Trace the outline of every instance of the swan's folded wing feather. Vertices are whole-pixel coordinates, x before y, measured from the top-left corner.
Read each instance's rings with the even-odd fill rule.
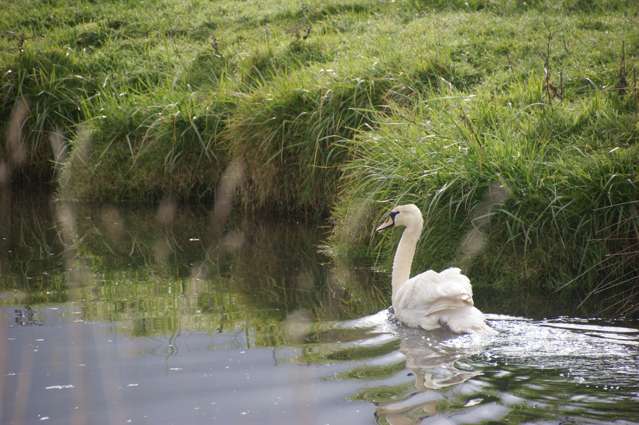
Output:
[[[413,277],[398,289],[393,304],[402,309],[421,309],[425,315],[431,314],[439,311],[473,305],[472,290],[469,279],[457,268],[450,268],[438,273],[430,270]]]

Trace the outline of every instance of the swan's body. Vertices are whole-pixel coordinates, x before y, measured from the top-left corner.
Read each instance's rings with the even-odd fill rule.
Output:
[[[431,270],[409,278],[411,266],[415,251],[423,226],[423,219],[420,211],[414,204],[398,206],[391,213],[389,219],[377,229],[381,230],[393,226],[406,226],[398,246],[393,263],[392,282],[392,302],[395,315],[405,325],[430,330],[445,326],[457,333],[493,333],[496,332],[485,323],[484,315],[474,307],[472,289],[469,279],[457,268],[449,268],[439,273]]]
[[[485,325],[483,314],[473,306],[472,290],[469,279],[457,268],[449,268],[439,273],[430,270],[415,276],[402,284],[393,294],[392,301],[396,317],[406,325],[412,327],[419,327],[429,330],[438,328],[443,324],[450,328],[453,332],[460,333],[471,331],[482,331]]]

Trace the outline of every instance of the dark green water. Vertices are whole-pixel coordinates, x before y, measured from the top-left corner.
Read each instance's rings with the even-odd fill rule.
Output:
[[[158,210],[56,204],[43,200],[18,203],[4,199],[0,208],[0,424],[377,424],[639,424],[639,323],[559,316],[562,307],[541,298],[508,298],[480,290],[475,294],[479,305],[490,317],[498,336],[483,338],[407,329],[395,323],[388,311],[387,275],[346,264],[333,264],[316,251],[324,230],[310,225],[231,219],[224,227],[209,211],[177,208],[168,203]]]

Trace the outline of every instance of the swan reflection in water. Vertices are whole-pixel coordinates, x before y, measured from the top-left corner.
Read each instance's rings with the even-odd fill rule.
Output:
[[[413,423],[412,419],[434,416],[439,413],[438,405],[444,400],[447,390],[455,388],[482,373],[470,363],[471,356],[480,354],[490,341],[491,336],[476,334],[458,335],[447,329],[439,329],[431,331],[405,327],[393,318],[391,309],[387,314],[394,333],[399,339],[399,350],[405,357],[405,366],[414,376],[414,390],[410,396],[403,400],[377,406],[376,411],[376,417],[385,417],[389,423]]]
[[[488,338],[476,335],[469,335],[461,336],[442,330],[427,332],[401,327],[397,329],[400,339],[400,352],[406,356],[406,367],[414,373],[416,381],[415,385],[417,390],[440,389],[462,383],[480,374],[480,372],[473,370],[472,366],[465,361],[473,355],[479,354],[487,342]]]
[[[400,415],[406,412],[422,417],[437,414],[437,404],[443,400],[446,389],[459,385],[482,373],[469,363],[470,356],[479,354],[490,340],[490,336],[474,334],[459,335],[445,329],[431,331],[403,326],[393,315],[391,308],[372,315],[349,321],[325,323],[313,323],[308,314],[298,311],[290,314],[284,326],[290,341],[304,344],[303,362],[318,358],[348,360],[350,356],[359,360],[347,367],[356,369],[384,367],[404,363],[403,372],[382,382],[384,388],[393,389],[404,388],[409,383],[405,396],[377,402],[376,415],[386,417]],[[350,341],[335,341],[335,335],[346,336]],[[324,341],[311,347],[303,342]],[[406,375],[411,376],[407,382]]]
[[[359,380],[362,386],[353,399],[373,401],[378,423],[399,424],[454,423],[477,423],[483,420],[500,420],[509,415],[539,416],[545,409],[556,409],[561,405],[561,415],[590,414],[587,408],[592,404],[595,417],[608,397],[613,396],[608,392],[597,393],[595,388],[616,388],[622,392],[616,396],[622,402],[628,398],[622,387],[636,387],[636,365],[638,360],[639,330],[589,321],[556,319],[538,321],[524,318],[498,315],[487,315],[490,325],[498,331],[497,335],[457,334],[441,329],[431,331],[403,326],[393,317],[392,310],[388,309],[373,315],[349,321],[325,323],[313,323],[309,316],[304,324],[298,315],[289,316],[303,348],[306,363],[317,359],[349,361],[344,366],[346,372],[337,374],[337,378]],[[570,410],[576,406],[583,410]]]

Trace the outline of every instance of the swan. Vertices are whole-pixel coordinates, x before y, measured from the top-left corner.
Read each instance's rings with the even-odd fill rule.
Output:
[[[412,204],[398,206],[392,210],[385,221],[375,230],[379,231],[394,227],[405,227],[394,258],[392,273],[392,303],[395,316],[404,324],[410,327],[420,327],[426,330],[433,330],[444,326],[456,333],[471,333],[496,334],[494,330],[486,324],[483,313],[474,306],[472,290],[469,278],[462,274],[459,268],[448,268],[439,273],[429,270],[410,278],[411,265],[423,226],[423,217],[418,207]]]

